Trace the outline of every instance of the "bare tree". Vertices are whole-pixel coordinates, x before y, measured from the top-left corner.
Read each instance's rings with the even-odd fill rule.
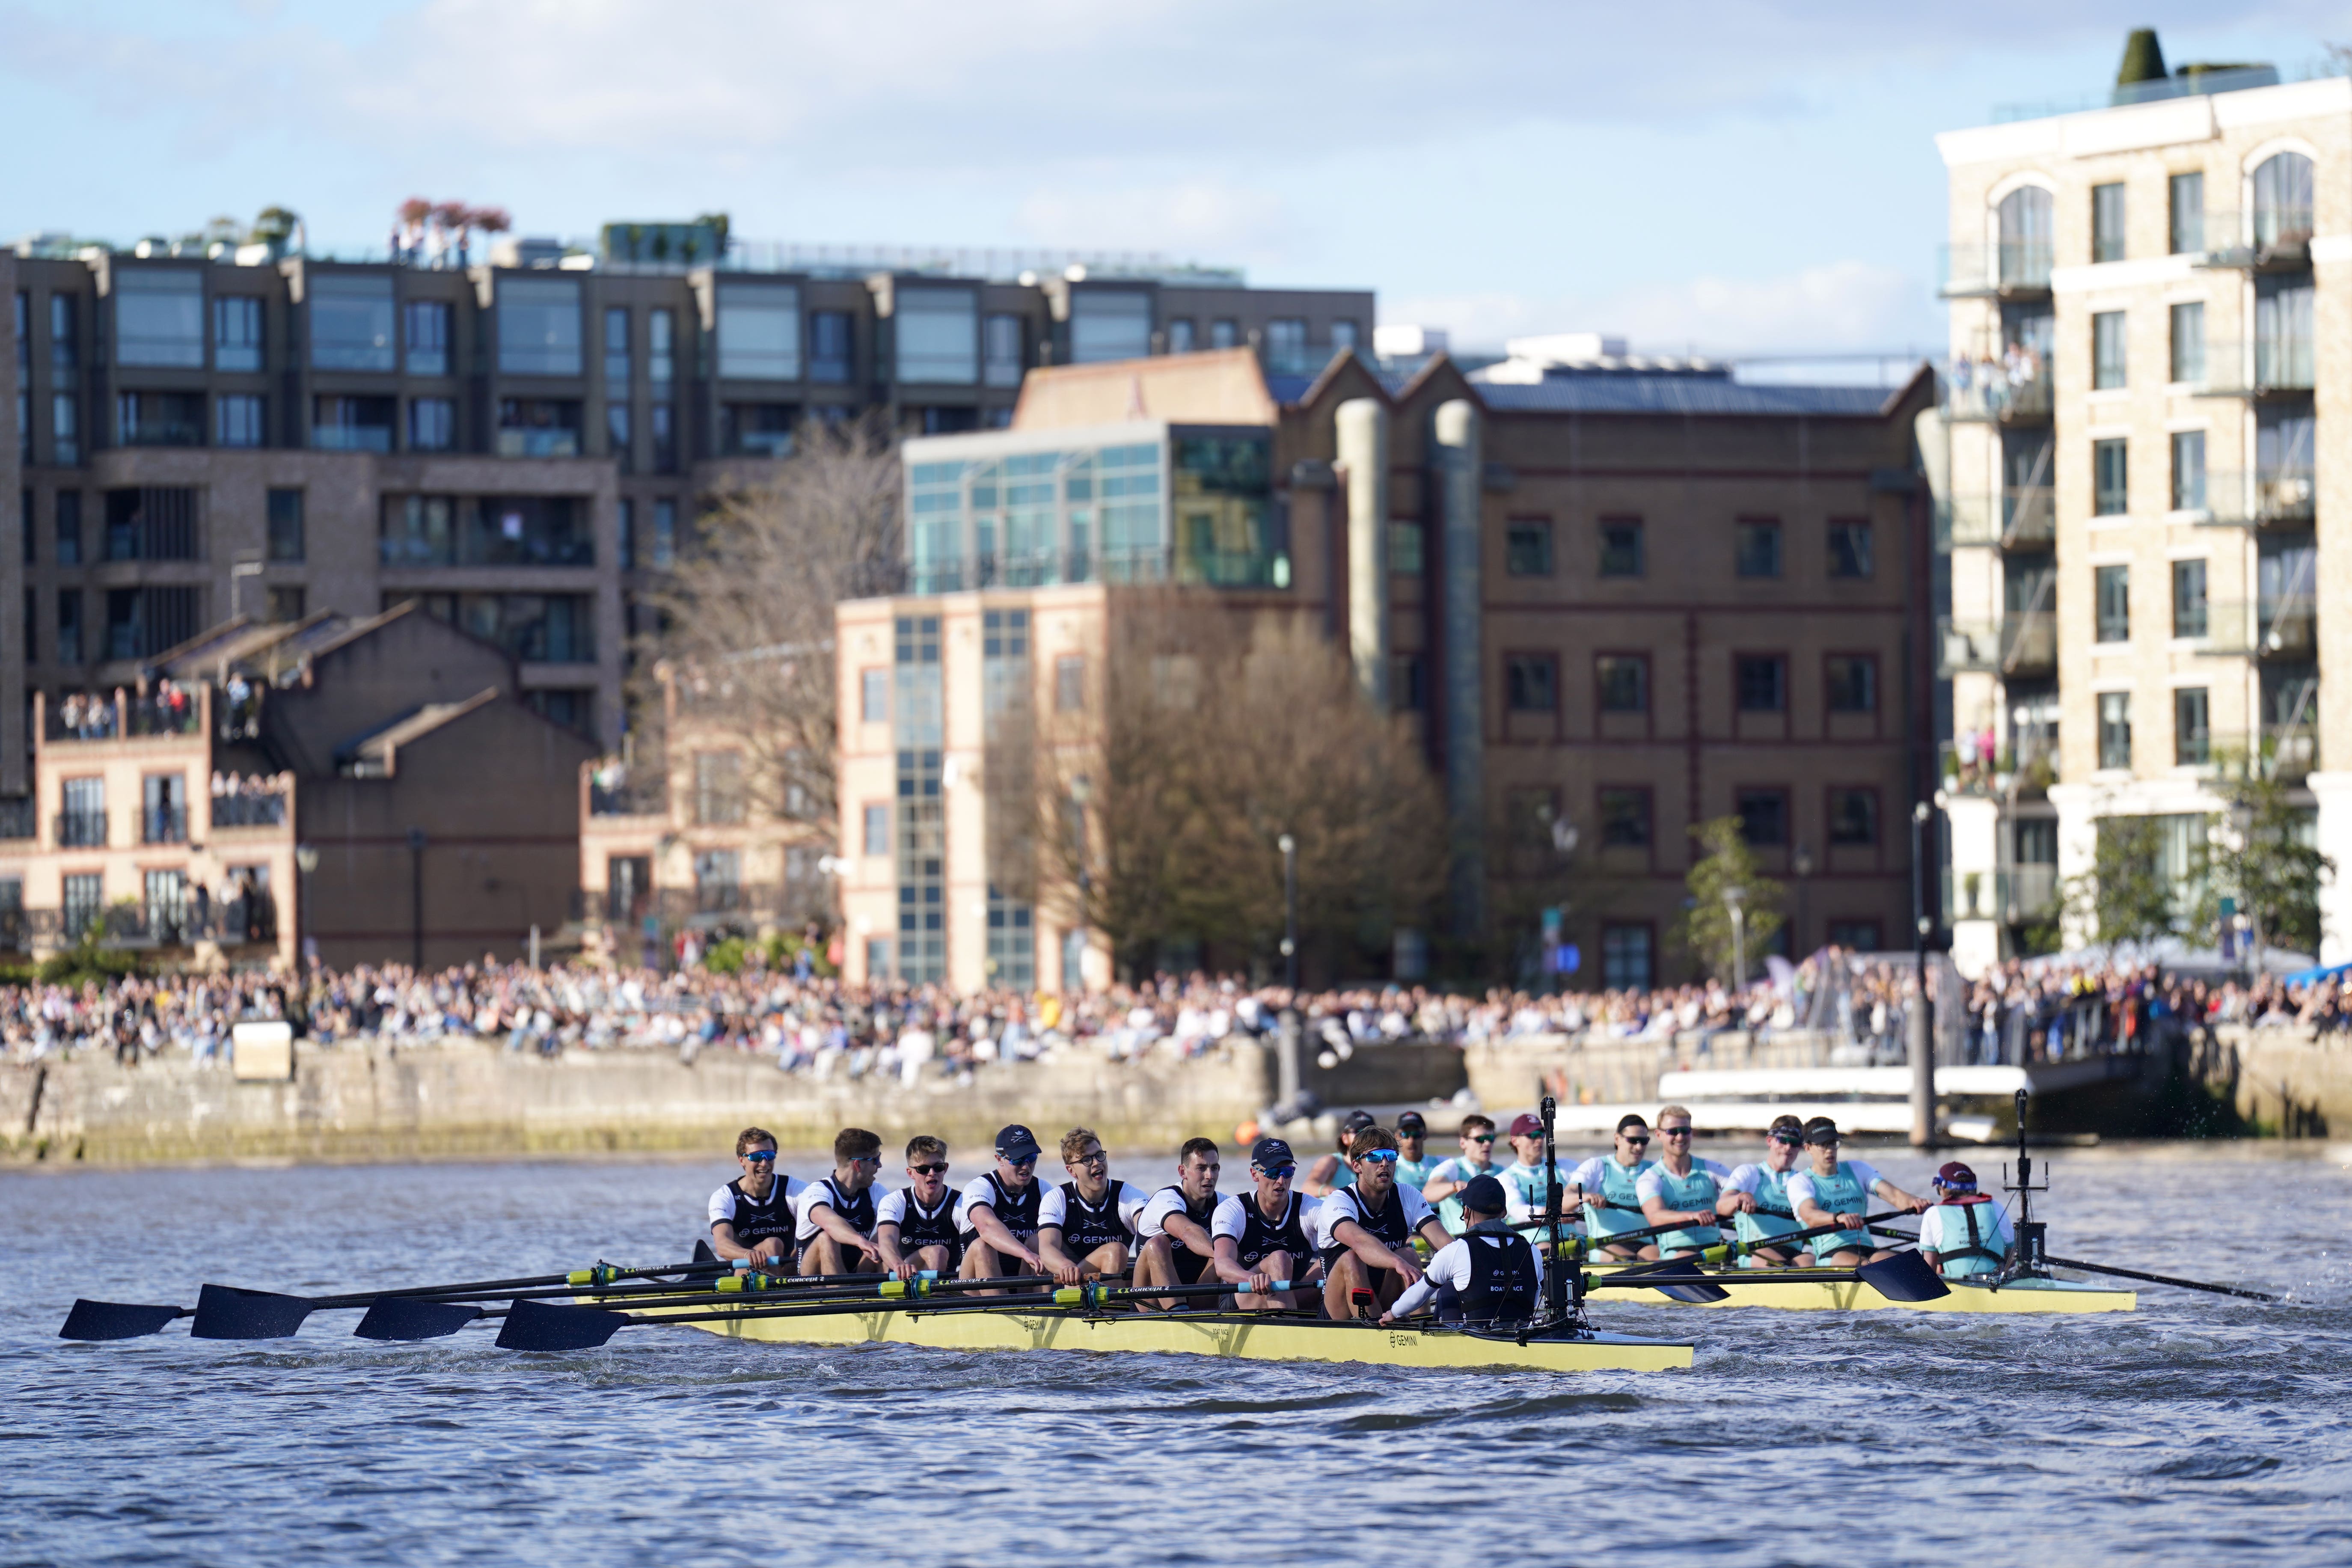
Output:
[[[887,432],[870,421],[835,425],[804,424],[796,435],[794,453],[757,483],[719,495],[678,549],[675,569],[650,598],[661,620],[647,649],[676,684],[681,719],[737,737],[743,748],[746,805],[769,816],[803,817],[830,838],[835,823],[836,679],[833,611],[841,600],[895,591],[899,565],[898,464]],[[658,712],[659,703],[639,700],[640,712]]]

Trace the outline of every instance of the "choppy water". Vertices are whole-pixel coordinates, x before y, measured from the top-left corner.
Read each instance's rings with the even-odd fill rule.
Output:
[[[1597,1307],[1604,1327],[1697,1339],[1692,1373],[1500,1374],[1200,1363],[1190,1359],[747,1346],[689,1331],[638,1331],[586,1354],[531,1358],[497,1351],[481,1330],[421,1346],[349,1339],[352,1312],[319,1314],[299,1340],[244,1344],[163,1337],[90,1346],[52,1337],[75,1296],[191,1303],[202,1280],[312,1292],[683,1258],[725,1163],[6,1174],[0,1193],[0,1563],[999,1562],[1141,1563],[1703,1561],[1710,1563],[2148,1561],[2319,1563],[2352,1560],[2352,1152],[2272,1148],[2062,1152],[2048,1207],[2054,1252],[2295,1292],[2284,1308],[2150,1288],[2137,1316],[2058,1320]],[[1924,1191],[1926,1165],[1898,1153],[1877,1162],[1895,1182]]]

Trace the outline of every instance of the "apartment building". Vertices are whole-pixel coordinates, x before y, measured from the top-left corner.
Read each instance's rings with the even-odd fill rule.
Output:
[[[1578,987],[1648,985],[1693,970],[1669,942],[1700,820],[1736,816],[1767,870],[1791,887],[1782,948],[1902,943],[1911,924],[1909,810],[1929,782],[1929,520],[1913,428],[1934,397],[1926,370],[1898,389],[1745,385],[1716,364],[1629,356],[1622,342],[1574,334],[1514,344],[1509,358],[1468,375],[1440,353],[1402,377],[1340,352],[1311,381],[1269,376],[1251,355],[1216,353],[1033,371],[1009,429],[906,443],[908,592],[838,609],[841,874],[850,973],[1052,987],[1108,980],[1113,959],[1048,885],[1032,903],[1011,898],[992,872],[1006,849],[988,782],[1022,761],[1015,711],[1079,716],[1098,702],[1109,631],[1141,584],[1182,583],[1217,593],[1236,615],[1309,616],[1349,654],[1366,695],[1409,716],[1469,845],[1446,916],[1452,933],[1508,952],[1528,948],[1518,885],[1574,885],[1555,936],[1579,952]],[[1164,962],[1247,963],[1207,933]],[[1413,975],[1423,942],[1399,941],[1393,972]]]
[[[2352,382],[2346,294],[2352,245],[2352,83],[2339,78],[2285,83],[2272,68],[2190,68],[2119,86],[2104,104],[1948,132],[1937,140],[1948,173],[1950,351],[1930,460],[1951,600],[1937,642],[1951,707],[1943,768],[1951,833],[1947,893],[1958,963],[1969,973],[2016,950],[2027,927],[2052,919],[2064,879],[2089,869],[2102,817],[2162,817],[2165,870],[2180,877],[2221,803],[2210,787],[2221,767],[2252,764],[2294,785],[2314,809],[2322,847],[2352,866],[2352,776],[2319,772],[2352,743],[2346,694],[2320,682],[2343,631],[2318,606],[2341,592],[2345,551],[2321,548],[2351,493],[2341,406]],[[2326,919],[2331,952],[2352,940],[2352,916],[2337,893]]]

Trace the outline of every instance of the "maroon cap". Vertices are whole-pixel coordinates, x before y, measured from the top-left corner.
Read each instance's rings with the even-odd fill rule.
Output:
[[[1533,1112],[1523,1112],[1513,1119],[1508,1130],[1508,1137],[1540,1136],[1542,1130],[1542,1124],[1539,1118]]]
[[[1938,1169],[1934,1179],[1935,1184],[1945,1187],[1974,1189],[1978,1184],[1978,1178],[1972,1169],[1965,1163],[1957,1161],[1946,1163]]]

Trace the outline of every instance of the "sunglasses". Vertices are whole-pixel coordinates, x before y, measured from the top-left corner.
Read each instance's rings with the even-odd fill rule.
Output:
[[[740,1156],[743,1160],[757,1163],[773,1163],[778,1157],[775,1150],[750,1152]]]
[[[1671,1127],[1660,1129],[1661,1135],[1670,1138],[1683,1137],[1686,1138],[1692,1136],[1693,1129],[1686,1127]]]
[[[1464,1141],[1478,1144],[1490,1146],[1496,1142],[1496,1135],[1492,1133],[1469,1136]]]
[[[1396,1163],[1400,1157],[1396,1150],[1374,1150],[1362,1156],[1357,1157],[1362,1161],[1375,1163],[1391,1164]]]
[[[1090,1152],[1080,1156],[1073,1163],[1087,1165],[1107,1164],[1107,1151],[1097,1149]]]
[[[1253,1170],[1268,1180],[1278,1181],[1289,1179],[1296,1172],[1296,1164],[1285,1164],[1274,1167],[1252,1166]]]
[[[881,1155],[877,1153],[851,1156],[848,1163],[858,1166],[872,1165],[878,1168],[881,1163]]]
[[[1800,1146],[1802,1139],[1797,1135],[1783,1133],[1771,1134],[1771,1142],[1792,1147]]]
[[[938,1163],[911,1165],[908,1167],[910,1173],[922,1174],[943,1174],[950,1169],[948,1163]]]
[[[1034,1166],[1037,1161],[1037,1155],[1034,1154],[1018,1158],[1003,1155],[998,1156],[1006,1164],[1015,1169],[1024,1169]]]
[[[1620,1133],[1620,1140],[1632,1146],[1638,1147],[1644,1147],[1652,1141],[1646,1136],[1635,1137]]]

